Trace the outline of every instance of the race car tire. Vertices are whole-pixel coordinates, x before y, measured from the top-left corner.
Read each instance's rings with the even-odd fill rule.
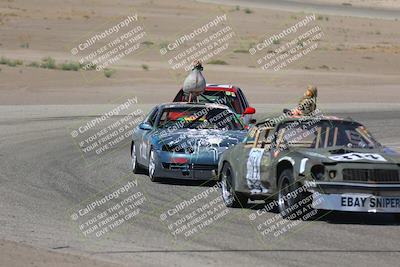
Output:
[[[246,206],[248,201],[248,197],[242,193],[234,191],[235,185],[234,187],[235,180],[233,175],[234,175],[232,168],[229,163],[225,163],[222,169],[221,176],[221,192],[224,203],[227,207],[236,208],[242,208]]]
[[[132,172],[136,174],[140,172],[141,169],[137,161],[137,157],[136,150],[134,143],[132,141],[131,158],[131,164]]]
[[[151,149],[149,155],[148,173],[151,181],[153,182],[157,182],[159,181],[159,177],[157,175],[158,171],[157,170],[157,165],[155,159],[155,153],[153,149]]]
[[[278,203],[279,211],[281,215],[284,219],[289,219],[293,220],[305,218],[308,213],[312,210],[311,205],[303,202],[302,200],[307,196],[302,193],[294,193],[298,187],[294,181],[293,175],[293,171],[290,169],[285,169],[281,174],[278,181]]]

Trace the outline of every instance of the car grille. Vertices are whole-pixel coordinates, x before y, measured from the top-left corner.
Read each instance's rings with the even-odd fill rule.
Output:
[[[343,180],[346,181],[351,181],[377,183],[388,183],[399,182],[399,171],[397,170],[383,169],[343,169]]]
[[[198,164],[189,164],[171,163],[162,163],[163,168],[174,170],[179,169],[201,170],[209,171],[213,170],[217,170],[218,166],[216,165]]]
[[[201,164],[194,164],[193,167],[194,170],[215,170],[217,169],[217,165],[213,165]]]
[[[163,168],[168,169],[174,170],[181,169],[189,169],[189,165],[188,164],[174,163],[162,163]]]

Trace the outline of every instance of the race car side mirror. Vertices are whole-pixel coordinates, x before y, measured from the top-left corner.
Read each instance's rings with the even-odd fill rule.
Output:
[[[141,123],[139,126],[139,128],[143,130],[148,131],[152,129],[152,126],[147,123]]]
[[[247,107],[244,111],[243,113],[244,115],[251,114],[255,114],[256,110],[255,108],[251,107]]]

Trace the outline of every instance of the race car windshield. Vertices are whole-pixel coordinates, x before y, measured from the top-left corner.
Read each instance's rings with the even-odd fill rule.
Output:
[[[198,101],[202,103],[217,103],[225,105],[231,108],[234,112],[239,114],[243,112],[242,111],[240,101],[236,93],[235,92],[225,91],[205,91],[198,97]]]
[[[345,121],[331,121],[323,120],[318,122],[310,121],[304,121],[302,122],[296,121],[288,123],[281,127],[277,135],[281,137],[281,145],[291,147],[318,148],[340,147],[357,148],[370,148],[368,149],[376,148],[381,146],[371,135],[364,126],[358,123]]]
[[[209,129],[232,130],[242,130],[243,128],[242,124],[235,114],[230,111],[226,109],[213,108],[205,107],[194,107],[186,108],[181,107],[177,108],[168,108],[164,109],[160,117],[158,124],[158,128],[164,128],[179,129],[183,128],[200,129]]]

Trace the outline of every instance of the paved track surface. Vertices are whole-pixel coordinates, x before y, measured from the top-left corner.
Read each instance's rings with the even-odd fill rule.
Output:
[[[95,106],[2,106],[0,115],[0,235],[0,239],[22,242],[35,246],[72,254],[85,255],[98,259],[131,266],[203,266],[207,264],[238,266],[272,265],[289,266],[333,266],[397,266],[400,253],[400,233],[399,222],[391,215],[357,214],[332,214],[313,222],[301,222],[292,233],[283,233],[278,239],[271,235],[264,237],[257,231],[256,224],[248,218],[262,206],[251,204],[245,209],[229,209],[229,213],[201,231],[187,238],[181,235],[174,239],[168,228],[168,223],[160,221],[160,215],[177,204],[209,189],[212,184],[190,183],[170,180],[163,183],[152,183],[146,175],[133,175],[130,171],[129,143],[125,143],[120,149],[115,149],[112,153],[96,158],[94,163],[87,166],[66,128],[94,119],[89,111],[100,110]],[[110,192],[109,186],[125,184],[129,181],[138,181],[137,189],[147,197],[138,216],[98,238],[86,238],[79,232],[79,228],[70,217],[77,207],[85,207],[81,202],[95,195],[100,196]],[[350,116],[365,123],[376,136],[386,144],[399,148],[400,108],[393,111],[374,107],[374,112],[358,109],[342,109],[341,116]],[[181,212],[183,216],[203,205],[204,201],[198,201]],[[274,218],[275,213],[267,213],[261,218]],[[219,195],[214,192],[208,198],[215,198]]]
[[[332,15],[347,16],[381,19],[399,19],[400,14],[398,9],[385,9],[362,7],[358,7],[339,3],[335,5],[332,5],[315,2],[310,1],[306,2],[298,0],[245,0],[247,1],[239,0],[201,0],[199,1],[220,4],[235,5],[248,6],[258,8],[264,8],[296,12],[304,12],[326,14]]]

